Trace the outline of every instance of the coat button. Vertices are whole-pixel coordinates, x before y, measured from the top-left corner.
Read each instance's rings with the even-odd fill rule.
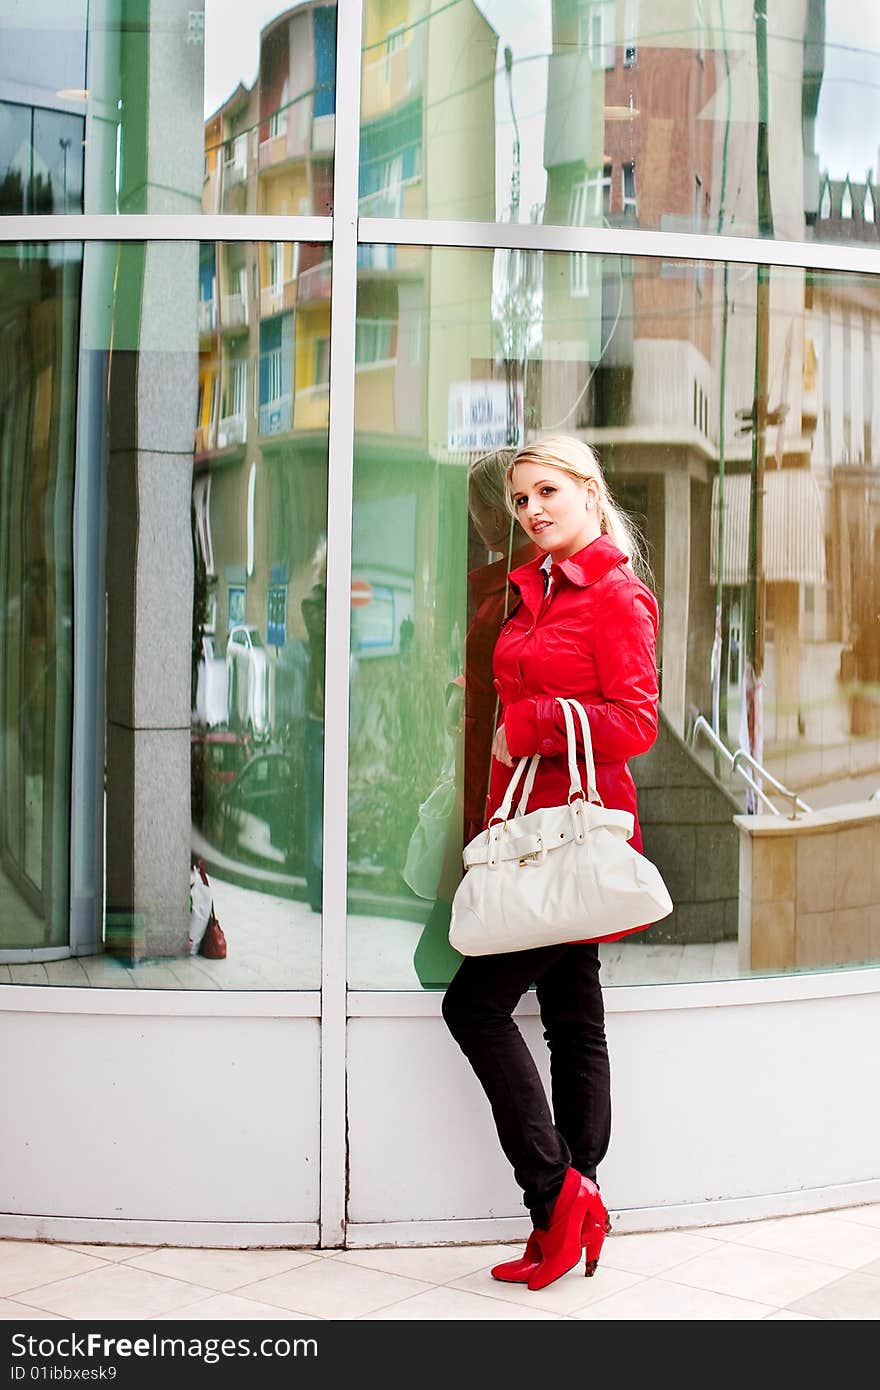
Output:
[[[552,755],[554,751],[554,742],[550,739],[545,739],[541,742],[540,751],[543,756]]]

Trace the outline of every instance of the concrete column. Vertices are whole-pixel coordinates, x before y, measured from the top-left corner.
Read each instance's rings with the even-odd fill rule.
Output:
[[[679,735],[684,735],[687,715],[686,698],[691,550],[690,519],[690,479],[684,462],[679,471],[665,473],[664,483],[664,518],[665,534],[661,661],[662,679],[662,705],[669,722]]]
[[[184,954],[189,930],[191,664],[193,585],[191,518],[192,463],[198,386],[198,246],[194,242],[119,246],[113,305],[113,348],[110,387],[110,449],[107,488],[107,858],[106,862],[107,948],[131,959]],[[122,45],[123,147],[120,205],[125,211],[188,212],[200,209],[203,138],[202,105],[204,51],[196,15],[200,6],[187,0],[142,0],[145,22],[124,33]]]

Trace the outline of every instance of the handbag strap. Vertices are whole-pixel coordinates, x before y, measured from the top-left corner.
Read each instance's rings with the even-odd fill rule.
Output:
[[[584,790],[577,762],[577,743],[572,709],[577,715],[581,729],[587,780],[587,800],[600,806],[604,804],[597,790],[594,754],[588,717],[582,703],[574,698],[556,697],[562,710],[566,728],[567,752],[570,781],[569,798],[576,795],[584,798]],[[519,758],[503,799],[489,824],[506,822],[510,816],[516,791],[522,781],[521,793],[516,812],[517,817],[525,815],[541,759],[541,754]]]
[[[587,779],[587,799],[593,804],[604,805],[597,790],[595,766],[590,727],[586,711],[580,701],[573,698],[558,697],[558,702],[562,708],[566,726],[568,758],[570,781],[569,797],[577,793],[583,796],[583,788],[577,763],[577,748],[572,709],[576,712],[581,728]]]
[[[495,822],[506,822],[509,817],[516,790],[529,763],[539,760],[537,755],[532,759],[525,757],[520,758],[509,782],[503,799],[497,810],[491,818],[489,824],[490,828]]]

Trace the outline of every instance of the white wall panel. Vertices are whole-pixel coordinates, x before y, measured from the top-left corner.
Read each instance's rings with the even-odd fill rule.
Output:
[[[722,1204],[756,1198],[755,1215],[828,1206],[822,1192],[878,1182],[880,1112],[873,1099],[880,1090],[880,997],[872,993],[701,1007],[662,1007],[663,987],[657,987],[657,1006],[619,1012],[609,990],[607,1027],[612,1063],[614,1121],[611,1150],[599,1173],[603,1192],[611,1210],[642,1213],[628,1229],[662,1224],[662,1209],[688,1207],[689,1224],[734,1219]],[[505,1219],[525,1216],[517,1186],[501,1154],[484,1094],[439,1017],[385,1018],[351,1019],[349,1030],[350,1223],[473,1220],[490,1217]],[[547,1084],[546,1052],[537,1017],[519,1020]],[[836,1204],[870,1199],[842,1192]]]
[[[319,1025],[317,1019],[159,1016],[0,1012],[0,1050],[5,1059],[2,1092],[4,1140],[0,1150],[0,1212],[118,1220],[210,1222],[317,1222],[319,1186]]]

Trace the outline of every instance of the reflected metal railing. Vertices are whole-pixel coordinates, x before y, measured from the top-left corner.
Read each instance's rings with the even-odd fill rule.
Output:
[[[695,748],[698,736],[702,735],[728,764],[734,774],[738,774],[773,815],[782,814],[762,786],[763,781],[770,783],[780,797],[788,799],[791,803],[790,819],[797,819],[799,812],[810,812],[811,808],[793,791],[776,778],[743,747],[730,751],[703,715],[697,715],[692,726],[690,740],[691,750]]]

